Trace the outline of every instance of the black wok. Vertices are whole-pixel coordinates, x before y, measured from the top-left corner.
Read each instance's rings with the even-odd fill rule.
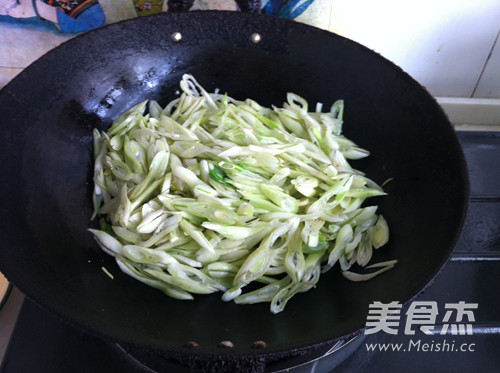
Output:
[[[468,179],[464,157],[452,127],[435,100],[419,84],[392,63],[355,42],[309,26],[268,16],[233,12],[192,12],[160,15],[122,22],[79,36],[43,56],[15,78],[0,92],[1,144],[1,225],[0,270],[30,298],[80,328],[111,340],[185,359],[241,361],[267,361],[317,347],[359,331],[365,324],[370,302],[408,301],[424,289],[445,262],[460,233],[468,202]],[[338,98],[346,100],[344,133],[373,154],[367,159],[352,163],[379,183],[393,177],[386,187],[389,196],[374,200],[390,224],[392,236],[388,246],[377,251],[374,261],[399,259],[396,268],[366,283],[352,283],[341,276],[337,267],[324,275],[315,290],[296,296],[281,314],[271,315],[267,304],[241,306],[220,301],[220,295],[200,296],[191,302],[172,299],[120,273],[112,259],[101,252],[86,229],[91,226],[92,154],[91,136],[93,128],[105,129],[124,109],[148,97],[164,103],[173,99],[183,73],[192,73],[207,90],[218,89],[240,99],[250,97],[266,105],[281,105],[290,90],[327,108]],[[230,340],[235,348],[223,349],[217,346],[222,340]],[[267,348],[252,349],[253,341],[266,341]],[[180,43],[170,39],[174,31],[183,34]],[[197,341],[199,349],[185,348],[187,341]],[[102,265],[115,275],[113,281],[101,270]],[[260,33],[261,41],[255,44],[251,34]]]

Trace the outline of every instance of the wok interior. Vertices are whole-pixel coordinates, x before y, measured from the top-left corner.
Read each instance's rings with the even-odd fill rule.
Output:
[[[10,185],[2,185],[2,203],[11,218],[2,227],[5,244],[0,251],[0,266],[12,282],[37,302],[75,324],[99,335],[143,347],[179,352],[186,341],[197,341],[201,347],[198,353],[227,353],[216,347],[220,340],[231,340],[235,347],[230,353],[256,353],[250,347],[255,340],[265,340],[269,346],[266,352],[298,348],[333,340],[363,328],[371,301],[408,301],[433,277],[453,247],[463,220],[467,198],[467,177],[461,150],[452,128],[437,104],[418,84],[392,64],[367,49],[335,35],[288,21],[246,14],[209,12],[158,16],[116,24],[74,39],[50,53],[27,69],[4,90],[0,97],[4,136],[2,147],[8,167],[2,166]],[[112,259],[101,252],[86,229],[90,226],[93,157],[91,139],[93,127],[104,129],[126,108],[146,98],[156,99],[163,104],[174,98],[181,76],[190,72],[209,91],[217,88],[238,99],[252,98],[264,105],[281,105],[290,91],[307,99],[312,107],[319,101],[327,108],[338,98],[345,99],[344,134],[372,153],[368,159],[350,163],[378,182],[393,178],[385,188],[390,195],[367,202],[378,204],[391,229],[391,242],[376,252],[373,262],[394,259],[399,261],[395,269],[365,283],[353,283],[341,277],[338,266],[322,276],[316,289],[294,297],[281,314],[271,315],[268,304],[242,305],[221,302],[220,294],[196,297],[194,301],[177,301],[122,274]],[[254,45],[248,37],[254,31],[262,34],[262,42]],[[170,33],[180,31],[184,38],[177,44],[170,40]],[[112,281],[100,268],[104,266],[115,276]]]

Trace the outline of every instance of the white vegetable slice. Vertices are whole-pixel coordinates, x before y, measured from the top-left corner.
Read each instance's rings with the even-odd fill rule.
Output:
[[[369,152],[342,135],[344,103],[341,99],[334,102],[329,112],[322,113],[323,104],[317,104],[314,113],[306,99],[290,92],[282,107],[265,107],[250,99],[239,101],[225,94],[208,92],[190,74],[184,74],[180,85],[181,95],[163,108],[155,101],[144,101],[132,107],[117,118],[107,132],[93,131],[94,158],[93,219],[99,216],[102,229],[89,229],[102,250],[114,257],[122,272],[177,299],[192,299],[192,294],[206,294],[223,291],[222,299],[240,304],[269,301],[271,313],[281,312],[293,296],[313,288],[323,272],[337,265],[345,277],[353,281],[365,281],[394,267],[396,260],[369,265],[375,250],[389,242],[389,224],[374,206],[363,206],[370,197],[385,195],[381,187],[350,165],[350,161],[368,156]],[[365,269],[380,268],[374,272],[363,274],[349,271],[356,264]],[[250,292],[244,292],[250,282],[264,285]]]

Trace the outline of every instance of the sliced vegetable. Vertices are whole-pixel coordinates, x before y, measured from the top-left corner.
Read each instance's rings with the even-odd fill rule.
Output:
[[[94,158],[93,218],[100,214],[101,230],[90,229],[99,246],[115,259],[122,272],[177,299],[193,299],[192,294],[207,294],[221,291],[223,301],[234,300],[237,304],[269,302],[272,313],[281,312],[294,295],[314,288],[322,273],[339,264],[343,276],[354,281],[367,280],[393,267],[396,262],[390,261],[369,266],[374,250],[385,245],[389,239],[388,223],[377,211],[377,206],[362,206],[369,197],[386,195],[381,187],[351,166],[348,160],[366,157],[370,153],[342,135],[344,101],[336,101],[328,113],[321,113],[321,103],[311,113],[307,100],[290,92],[282,108],[266,108],[252,100],[238,101],[225,94],[209,93],[191,75],[184,75],[180,84],[182,94],[163,108],[155,101],[143,101],[120,115],[107,132],[93,131]],[[365,274],[350,271],[353,265],[376,270]],[[261,284],[256,290],[245,292],[247,284]],[[102,266],[103,271],[112,278],[110,272]]]

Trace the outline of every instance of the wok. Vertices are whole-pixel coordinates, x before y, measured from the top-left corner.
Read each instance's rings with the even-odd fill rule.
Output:
[[[249,13],[207,11],[158,15],[121,22],[78,36],[46,54],[11,81],[0,93],[1,141],[1,227],[0,270],[31,299],[79,328],[107,339],[192,362],[223,361],[225,367],[250,361],[267,362],[320,347],[343,337],[358,333],[364,327],[370,302],[407,302],[421,292],[442,267],[458,239],[468,203],[468,175],[461,148],[447,117],[429,93],[401,69],[374,52],[346,38],[293,21]],[[239,99],[252,98],[265,105],[282,105],[287,92],[296,92],[311,103],[322,102],[328,108],[337,98],[345,99],[344,134],[372,153],[370,157],[352,164],[379,183],[393,177],[385,188],[389,195],[369,202],[380,204],[380,212],[387,218],[392,232],[389,244],[376,252],[374,261],[398,259],[396,268],[365,283],[353,283],[343,278],[336,267],[322,276],[316,289],[295,297],[281,314],[271,315],[267,304],[241,306],[220,301],[220,294],[196,297],[194,301],[173,300],[121,273],[112,259],[100,251],[87,229],[92,226],[92,128],[106,129],[123,110],[149,97],[163,104],[174,98],[183,73],[191,73],[209,91],[217,88]],[[235,344],[230,350],[217,347],[225,339]],[[253,341],[266,341],[267,348],[252,348]],[[103,265],[114,275],[113,281],[100,270]],[[187,341],[197,342],[199,349],[185,348]],[[171,35],[180,31],[182,39],[176,42]],[[251,35],[259,33],[261,42]]]

